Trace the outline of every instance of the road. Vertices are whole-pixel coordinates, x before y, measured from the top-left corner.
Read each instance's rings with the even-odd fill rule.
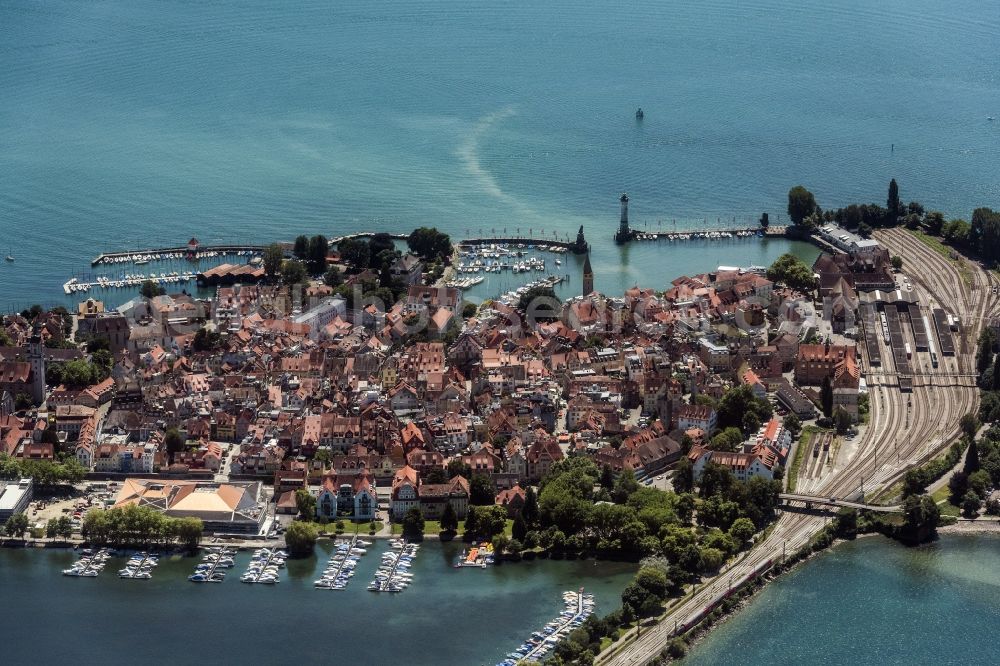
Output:
[[[913,393],[902,393],[892,376],[871,371],[862,360],[870,397],[871,418],[852,456],[839,455],[831,470],[808,491],[813,495],[843,498],[871,498],[900,479],[907,469],[931,458],[958,436],[960,416],[978,409],[978,393],[974,385],[958,375],[974,372],[975,343],[985,321],[1000,314],[1000,302],[993,288],[1000,288],[1000,281],[973,262],[962,260],[958,263],[945,258],[901,228],[879,232],[876,239],[904,261],[904,269],[915,268],[910,275],[923,307],[945,307],[962,318],[962,332],[956,335],[956,357],[943,357],[937,369],[930,368],[926,353],[915,354]],[[759,543],[742,559],[738,560],[669,609],[665,618],[615,655],[598,657],[599,664],[630,665],[646,664],[659,655],[673,636],[675,622],[681,626],[726,595],[730,581],[740,582],[769,560],[779,561],[784,552],[793,552],[805,544],[824,522],[820,517],[782,512],[767,537]],[[892,354],[883,354],[884,369],[892,368]]]

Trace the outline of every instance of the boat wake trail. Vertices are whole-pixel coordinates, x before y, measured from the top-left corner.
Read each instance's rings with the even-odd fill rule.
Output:
[[[482,137],[498,123],[516,114],[513,107],[508,106],[498,111],[486,115],[478,120],[465,140],[460,144],[456,152],[468,173],[473,177],[483,191],[492,197],[503,202],[511,207],[522,217],[537,217],[537,213],[513,195],[503,191],[495,177],[482,165],[479,154],[479,144]]]

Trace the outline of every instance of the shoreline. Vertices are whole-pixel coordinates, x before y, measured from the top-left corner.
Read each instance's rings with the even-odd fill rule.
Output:
[[[779,572],[769,572],[744,588],[744,594],[736,598],[736,602],[732,608],[723,612],[711,623],[698,625],[689,632],[689,638],[684,641],[687,649],[685,655],[706,640],[713,632],[754,603],[757,597],[772,583],[784,576],[795,571],[818,556],[832,552],[834,548],[863,539],[881,537],[904,548],[916,547],[909,546],[877,532],[858,533],[854,539],[837,539],[827,547],[819,551],[814,551]],[[938,537],[929,543],[937,543],[941,536],[988,534],[1000,536],[1000,519],[990,519],[987,524],[976,525],[976,520],[967,519],[962,522],[937,528]],[[672,663],[684,658],[672,658],[663,655],[659,663]],[[962,527],[963,523],[969,527]]]

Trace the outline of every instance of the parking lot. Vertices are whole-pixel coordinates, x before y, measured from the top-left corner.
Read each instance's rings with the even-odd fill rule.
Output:
[[[33,525],[39,525],[44,526],[50,519],[67,516],[71,518],[74,530],[79,530],[83,516],[90,508],[99,507],[106,507],[112,505],[120,487],[120,482],[95,483],[91,482],[76,485],[74,496],[63,499],[48,499],[32,501],[29,507],[29,518]]]

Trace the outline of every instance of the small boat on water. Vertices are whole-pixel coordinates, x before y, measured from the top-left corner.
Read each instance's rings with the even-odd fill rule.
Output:
[[[638,120],[642,120],[644,117],[644,113],[641,107],[636,110],[635,114],[635,118]]]
[[[10,249],[8,253],[4,259],[8,262],[14,262],[15,258],[11,250]]]

